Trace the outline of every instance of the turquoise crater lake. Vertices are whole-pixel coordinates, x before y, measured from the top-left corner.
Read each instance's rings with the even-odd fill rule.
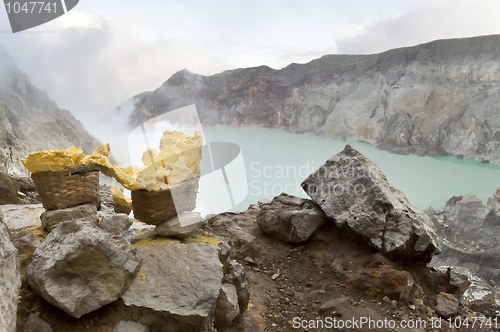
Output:
[[[303,197],[308,197],[300,186],[301,181],[319,167],[327,160],[342,150],[346,144],[350,144],[380,167],[392,185],[403,191],[411,203],[422,210],[431,206],[436,209],[441,209],[450,197],[466,194],[475,194],[485,203],[500,185],[500,165],[492,164],[485,164],[472,160],[459,160],[453,157],[424,157],[397,155],[382,151],[363,143],[339,141],[312,135],[290,133],[282,130],[257,128],[237,128],[215,127],[202,129],[208,142],[232,142],[240,146],[246,170],[248,193],[243,201],[234,203],[233,211],[241,211],[261,199],[266,198],[270,199],[282,192]]]

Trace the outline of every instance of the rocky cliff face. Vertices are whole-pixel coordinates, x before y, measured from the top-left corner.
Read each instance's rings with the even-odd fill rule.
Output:
[[[73,145],[82,147],[86,153],[90,153],[101,144],[97,139],[88,133],[80,122],[74,118],[70,111],[61,109],[50,99],[46,93],[33,86],[28,77],[18,69],[14,61],[6,51],[0,47],[0,171],[18,174],[28,174],[20,161],[30,153],[35,151],[62,148],[66,148]]]
[[[440,211],[435,211],[430,208],[426,211],[432,218],[443,244],[442,253],[434,257],[431,266],[459,266],[467,268],[472,272],[487,280],[493,280],[496,284],[500,283],[500,265],[498,236],[500,229],[500,211],[494,197],[490,198],[486,207],[481,200],[473,195],[464,195],[456,197],[452,197]]]
[[[132,125],[138,125],[143,121],[176,108],[195,103],[204,125],[251,126],[282,128],[296,132],[305,132],[340,139],[363,141],[394,153],[428,155],[462,155],[468,158],[500,160],[500,34],[463,39],[442,40],[407,48],[396,49],[373,55],[327,55],[306,64],[292,64],[280,70],[263,67],[233,70],[210,76],[202,76],[183,70],[175,74],[155,91],[142,93],[134,97],[136,106],[129,119]]]

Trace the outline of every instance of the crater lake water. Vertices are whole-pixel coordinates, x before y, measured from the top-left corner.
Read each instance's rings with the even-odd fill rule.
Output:
[[[466,194],[474,194],[485,203],[500,185],[500,165],[492,164],[484,164],[474,160],[460,160],[453,157],[426,157],[398,155],[383,151],[364,143],[333,140],[328,138],[305,134],[295,134],[276,129],[248,128],[204,127],[203,131],[208,142],[231,142],[240,146],[245,170],[232,174],[239,181],[243,181],[246,174],[246,189],[243,182],[233,184],[233,193],[239,190],[241,199],[235,201],[231,211],[241,211],[264,198],[270,199],[283,192],[302,197],[308,197],[299,185],[305,178],[319,167],[328,159],[343,150],[346,144],[350,144],[372,161],[383,171],[392,185],[403,191],[411,203],[422,210],[431,206],[436,209],[441,209],[450,197]]]

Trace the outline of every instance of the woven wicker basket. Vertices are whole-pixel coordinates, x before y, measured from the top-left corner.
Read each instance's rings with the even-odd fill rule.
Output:
[[[196,200],[199,183],[199,177],[197,177],[183,182],[178,186],[169,189],[157,191],[140,190],[131,192],[133,210],[135,218],[141,221],[149,224],[158,225],[176,216],[178,212],[189,211],[193,210],[196,206]]]
[[[44,208],[48,210],[62,209],[86,203],[91,203],[100,204],[99,177],[99,171],[88,165],[81,164],[72,166],[60,171],[54,171],[34,173],[31,176],[39,193]]]

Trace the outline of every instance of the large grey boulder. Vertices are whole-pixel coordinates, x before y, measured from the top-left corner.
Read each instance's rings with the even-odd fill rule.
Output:
[[[222,286],[223,266],[219,259],[219,248],[205,244],[191,243],[174,243],[160,244],[138,248],[139,255],[144,261],[141,272],[128,289],[122,296],[123,303],[134,313],[144,318],[143,323],[148,325],[157,321],[162,321],[163,328],[167,331],[209,331],[212,325],[215,307]]]
[[[11,332],[16,331],[16,315],[18,303],[18,297],[21,284],[20,275],[17,263],[17,251],[16,249],[10,240],[7,228],[0,215],[0,300],[0,331]]]
[[[27,279],[31,287],[47,301],[72,316],[78,318],[105,305],[118,299],[133,281],[141,266],[142,261],[134,247],[120,236],[113,236],[85,221],[70,221],[59,224],[46,238],[44,243],[35,250],[32,262],[27,269]]]
[[[440,251],[440,246],[434,225],[427,215],[413,206],[402,192],[391,185],[377,165],[349,145],[345,146],[344,150],[330,159],[315,172],[303,181],[301,185],[307,194],[317,203],[330,219],[334,220],[338,227],[350,229],[359,234],[372,246],[384,253],[399,257],[412,258],[427,261]]]
[[[281,195],[274,197],[270,204],[263,205],[257,216],[257,223],[260,229],[266,234],[280,240],[291,243],[300,243],[308,240],[311,235],[322,226],[327,221],[327,217],[318,205],[310,200],[297,197],[282,193]]]
[[[80,205],[63,209],[53,210],[48,210],[42,213],[40,217],[42,223],[42,227],[50,233],[54,227],[63,222],[77,220],[84,220],[96,225],[98,224],[99,220],[97,213],[97,207],[93,204],[84,204]]]

